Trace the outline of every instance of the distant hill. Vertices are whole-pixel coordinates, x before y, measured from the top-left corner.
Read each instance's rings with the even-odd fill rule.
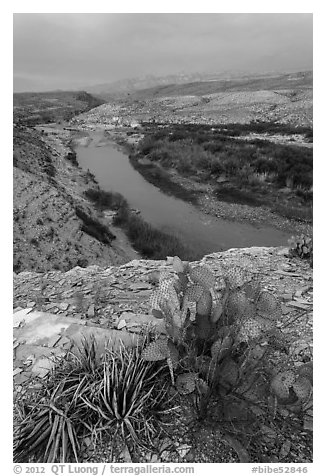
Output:
[[[85,91],[62,91],[43,92],[37,93],[33,92],[25,93],[14,93],[13,97],[14,113],[14,122],[21,122],[32,125],[42,123],[56,122],[62,120],[69,120],[77,114],[84,112],[103,104],[104,100],[94,96]]]
[[[133,93],[132,97],[138,99],[147,99],[157,97],[186,96],[202,96],[224,92],[254,91],[267,90],[284,90],[311,89],[313,77],[311,72],[298,72],[300,73],[284,74],[272,76],[256,77],[242,77],[237,79],[223,80],[218,79],[192,82],[184,84],[171,84],[144,89]]]
[[[111,99],[124,98],[129,95],[140,98],[148,98],[156,96],[187,95],[201,95],[227,91],[267,89],[276,89],[294,87],[312,87],[312,72],[306,72],[284,73],[275,72],[259,73],[229,73],[225,72],[219,73],[201,73],[170,75],[160,77],[151,75],[140,78],[131,78],[123,80],[86,87],[85,90],[90,93],[97,95],[105,99]]]

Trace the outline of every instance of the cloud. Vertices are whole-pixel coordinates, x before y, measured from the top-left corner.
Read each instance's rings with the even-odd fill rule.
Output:
[[[24,76],[30,85],[35,77],[35,83],[49,84],[59,88],[98,82],[108,82],[123,78],[151,74],[171,74],[183,70],[187,72],[219,70],[266,70],[307,69],[312,68],[312,14],[127,14],[14,14],[14,72],[21,89]]]

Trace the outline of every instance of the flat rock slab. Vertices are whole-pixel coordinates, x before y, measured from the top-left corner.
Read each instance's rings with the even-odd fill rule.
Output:
[[[55,360],[60,357],[64,356],[69,347],[78,355],[80,347],[85,340],[91,341],[92,337],[96,340],[96,348],[99,356],[103,354],[107,348],[114,349],[118,349],[122,344],[126,347],[135,346],[139,341],[140,337],[125,331],[120,331],[112,329],[105,329],[93,326],[87,326],[85,321],[70,317],[42,312],[30,312],[30,309],[24,310],[24,309],[15,313],[14,316],[19,316],[16,320],[18,326],[14,328],[14,376],[20,375],[27,373],[41,378],[46,376],[54,366]],[[27,361],[33,355],[32,361]]]
[[[53,347],[55,344],[56,338],[73,323],[80,322],[78,323],[84,325],[85,321],[79,320],[65,316],[42,312],[31,312],[26,315],[21,315],[22,311],[15,313],[14,318],[20,313],[20,326],[14,329],[14,336],[18,342],[24,341],[25,344],[41,345],[43,346],[48,345],[49,342],[54,342]]]
[[[136,313],[127,312],[123,312],[119,318],[118,325],[124,320],[126,328],[132,330],[131,327],[140,327],[138,328],[147,327],[155,327],[156,330],[161,333],[166,334],[166,329],[165,324],[163,319],[158,319],[152,315]]]

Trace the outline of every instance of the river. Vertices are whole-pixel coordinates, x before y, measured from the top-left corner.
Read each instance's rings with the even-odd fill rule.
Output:
[[[192,205],[181,200],[165,194],[156,187],[145,180],[131,165],[128,158],[116,145],[105,140],[102,131],[91,132],[89,144],[79,145],[75,148],[78,162],[82,168],[90,170],[95,176],[101,188],[106,191],[118,192],[126,198],[131,208],[138,209],[141,213],[142,218],[156,228],[175,235],[185,244],[193,248],[197,253],[202,255],[235,247],[266,246],[286,246],[289,236],[282,231],[269,227],[258,227],[248,224],[238,223],[216,218],[205,214]]]

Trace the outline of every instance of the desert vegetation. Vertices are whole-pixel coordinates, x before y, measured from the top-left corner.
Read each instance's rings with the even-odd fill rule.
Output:
[[[101,210],[109,209],[117,211],[113,220],[113,224],[122,228],[126,233],[135,249],[141,253],[145,258],[156,259],[164,259],[168,256],[174,255],[178,253],[184,259],[195,259],[198,257],[195,251],[180,242],[178,238],[154,228],[131,210],[125,198],[118,193],[102,191],[102,190],[89,189],[84,194]]]
[[[275,132],[287,135],[296,132],[310,138],[313,130],[305,127],[296,128],[292,126],[276,124],[253,123],[249,125],[238,124],[234,125],[213,126],[188,124],[163,126],[145,124],[145,136],[131,156],[131,162],[141,169],[142,173],[154,177],[154,181],[159,182],[160,176],[155,177],[154,168],[158,166],[164,169],[176,169],[179,174],[194,178],[197,182],[210,183],[215,189],[216,197],[221,200],[257,206],[262,205],[268,206],[278,213],[287,215],[295,220],[312,221],[313,149],[292,145],[279,144],[266,140],[257,139],[244,141],[237,136],[251,132]],[[147,165],[141,165],[139,158],[147,158]],[[168,182],[168,177],[163,177],[163,185]]]
[[[303,419],[310,419],[312,404],[312,363],[311,358],[297,366],[290,352],[290,343],[279,324],[282,312],[278,298],[262,288],[259,276],[239,266],[228,267],[221,264],[221,272],[217,278],[207,265],[191,265],[175,256],[173,260],[173,271],[161,273],[157,287],[150,298],[149,307],[153,315],[164,322],[166,331],[163,336],[149,326],[141,333],[137,345],[129,349],[123,346],[113,351],[109,344],[102,358],[97,352],[95,340],[85,341],[77,353],[69,351],[65,359],[59,360],[48,378],[43,381],[37,392],[30,393],[15,403],[16,412],[14,456],[16,462],[65,462],[82,461],[85,449],[82,444],[85,437],[110,449],[109,462],[122,445],[126,445],[134,463],[142,461],[143,450],[156,450],[163,435],[172,435],[187,413],[185,432],[189,438],[204,428],[218,430],[220,439],[232,448],[240,462],[268,462],[279,453],[279,461],[288,462],[286,447],[293,436],[302,427]]]
[[[162,382],[167,371],[161,366],[143,360],[141,355],[147,340],[143,337],[135,348],[128,349],[123,346],[117,350],[107,350],[103,360],[98,354],[95,340],[84,340],[80,349],[76,352],[69,351],[65,359],[58,359],[51,374],[42,384],[40,389],[23,401],[16,402],[17,418],[15,429],[14,459],[18,462],[82,462],[82,439],[90,437],[96,442],[101,441],[104,434],[109,441],[111,453],[126,441],[146,448],[151,446],[151,438],[159,436],[161,432],[162,418],[169,407],[170,399],[167,394],[168,386]]]

